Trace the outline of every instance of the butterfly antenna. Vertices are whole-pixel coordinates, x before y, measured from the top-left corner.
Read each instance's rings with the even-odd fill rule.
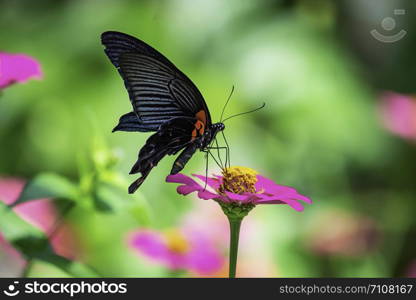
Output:
[[[255,112],[265,107],[265,102],[263,102],[263,104],[261,106],[249,111],[244,112],[233,115],[228,117],[221,122],[225,122],[225,121],[235,117],[251,113]]]
[[[223,116],[226,108],[230,100],[232,95],[233,95],[234,90],[234,86],[233,84],[231,91],[225,104],[224,105],[221,115],[220,122],[222,122]]]

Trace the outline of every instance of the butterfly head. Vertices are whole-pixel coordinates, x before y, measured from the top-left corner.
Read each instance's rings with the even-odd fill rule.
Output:
[[[216,123],[215,123],[211,125],[211,136],[214,138],[217,133],[224,130],[225,128],[225,127],[224,123],[220,122]]]
[[[205,131],[202,138],[200,140],[201,143],[200,148],[204,148],[207,147],[216,136],[218,132],[222,131],[225,129],[225,125],[223,123],[219,122],[220,123],[215,123],[210,125],[207,131],[206,129]]]

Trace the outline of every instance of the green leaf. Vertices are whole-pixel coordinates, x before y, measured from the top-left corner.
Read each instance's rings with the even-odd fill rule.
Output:
[[[36,259],[32,260],[28,267],[23,276],[26,277],[55,277],[62,278],[73,277],[77,278],[84,277],[102,277],[90,267],[86,265],[79,262],[73,261],[69,261],[63,257],[57,256],[53,256],[47,259]]]
[[[135,220],[138,224],[145,225],[149,224],[150,218],[150,210],[148,205],[142,194],[138,193],[132,194],[128,194],[125,188],[121,188],[107,183],[98,183],[94,199],[95,207],[98,211],[103,212],[108,212],[127,211]]]
[[[107,184],[97,184],[94,197],[94,205],[96,209],[101,212],[112,212],[119,207],[124,200],[120,195],[115,188]]]
[[[128,205],[128,211],[138,224],[143,225],[148,225],[150,224],[151,216],[151,211],[147,201],[145,200],[144,196],[140,193],[136,193],[131,196],[131,199]]]
[[[34,227],[25,221],[21,218],[7,205],[0,201],[0,230],[4,236],[6,240],[13,244],[17,243],[25,239],[30,240],[38,239],[42,239],[46,236],[38,229]],[[22,248],[17,250],[23,250]],[[18,243],[16,246],[19,247]]]
[[[90,267],[82,263],[76,261],[72,261],[68,259],[58,255],[51,253],[38,259],[44,262],[51,264],[60,269],[71,276],[76,277],[100,277],[99,274]]]
[[[77,197],[77,186],[65,178],[56,174],[49,173],[45,173],[37,176],[26,184],[19,198],[12,206],[13,206],[33,200],[43,198],[62,198],[70,200],[75,200]]]

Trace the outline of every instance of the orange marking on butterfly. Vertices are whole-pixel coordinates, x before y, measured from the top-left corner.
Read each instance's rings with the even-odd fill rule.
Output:
[[[206,115],[205,111],[201,110],[195,116],[197,120],[194,125],[195,127],[195,128],[192,132],[192,139],[193,141],[196,137],[201,136],[204,134],[206,121]]]
[[[197,114],[196,112],[195,118],[196,116],[196,119],[200,120],[204,125],[204,127],[207,122],[206,113],[204,110],[200,110]]]

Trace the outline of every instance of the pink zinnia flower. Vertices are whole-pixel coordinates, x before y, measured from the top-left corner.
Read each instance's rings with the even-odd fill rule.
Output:
[[[230,225],[229,277],[233,279],[236,275],[236,271],[239,239],[241,223],[244,217],[258,204],[286,204],[298,211],[303,211],[303,206],[299,203],[299,199],[307,203],[313,203],[309,198],[300,194],[293,188],[277,184],[271,180],[260,175],[252,169],[244,167],[227,167],[222,170],[222,176],[217,175],[210,177],[194,174],[195,177],[203,181],[205,184],[200,184],[191,178],[182,174],[169,175],[166,179],[167,182],[173,182],[182,184],[177,188],[178,194],[187,195],[193,192],[197,192],[198,197],[205,200],[212,199],[218,203],[227,217]]]
[[[140,254],[156,262],[161,264],[174,271],[179,270],[186,270],[199,275],[212,275],[219,271],[224,264],[224,258],[209,238],[201,232],[181,229],[174,229],[163,232],[148,230],[140,230],[132,234],[130,238],[130,245]]]
[[[22,83],[27,81],[32,78],[41,79],[43,75],[39,63],[34,59],[26,55],[22,54],[11,54],[0,52],[0,89],[7,87],[12,84],[16,82]]]
[[[235,204],[239,205],[244,204],[252,207],[258,204],[286,204],[298,211],[302,211],[303,207],[299,201],[300,200],[310,204],[312,203],[311,199],[298,193],[294,188],[277,184],[271,180],[259,174],[255,171],[249,168],[243,167],[231,167],[223,170],[223,176],[215,175],[215,177],[206,177],[201,175],[193,174],[193,176],[203,181],[201,184],[186,175],[181,174],[169,175],[166,180],[168,182],[180,183],[181,185],[177,188],[177,192],[183,195],[187,195],[193,192],[197,192],[199,198],[204,200],[213,199],[220,203]],[[210,189],[209,191],[205,185],[205,181]]]
[[[382,98],[381,111],[384,125],[388,130],[402,138],[416,140],[416,99],[410,96],[396,93],[392,92],[385,92]]]

